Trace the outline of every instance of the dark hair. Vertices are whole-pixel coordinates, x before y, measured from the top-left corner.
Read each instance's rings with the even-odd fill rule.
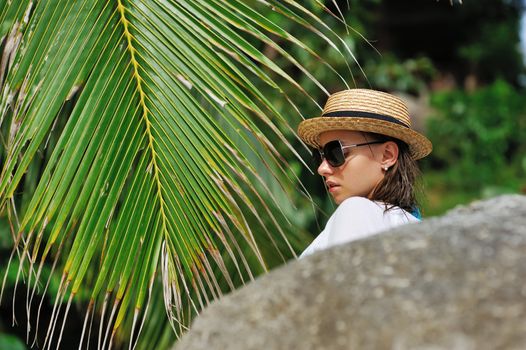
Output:
[[[374,189],[370,197],[371,200],[383,201],[387,205],[386,210],[390,210],[393,206],[397,206],[407,211],[412,212],[418,209],[418,204],[416,196],[417,189],[420,192],[420,183],[416,181],[420,175],[420,171],[417,162],[411,157],[408,145],[404,142],[395,138],[379,134],[371,133],[363,133],[367,140],[371,139],[382,141],[393,141],[398,145],[399,151],[397,162],[386,171],[384,177]]]

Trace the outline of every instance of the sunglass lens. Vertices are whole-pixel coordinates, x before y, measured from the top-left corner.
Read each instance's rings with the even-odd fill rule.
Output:
[[[339,140],[335,140],[329,142],[324,146],[323,151],[326,158],[329,164],[334,167],[338,167],[344,164],[345,158],[341,144]]]
[[[322,161],[322,157],[319,150],[317,149],[312,149],[312,165],[314,170],[316,170],[318,168]]]

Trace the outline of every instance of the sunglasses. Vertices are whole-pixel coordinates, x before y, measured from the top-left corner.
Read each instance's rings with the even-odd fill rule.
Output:
[[[340,140],[334,140],[327,143],[320,149],[316,149],[312,152],[315,168],[319,167],[325,158],[331,167],[340,167],[345,163],[346,157],[349,154],[345,150],[356,147],[375,144],[385,143],[385,141],[373,141],[364,143],[354,144],[343,146]]]

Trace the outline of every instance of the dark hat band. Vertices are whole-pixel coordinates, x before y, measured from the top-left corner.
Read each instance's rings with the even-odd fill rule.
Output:
[[[400,120],[390,116],[375,113],[360,111],[334,111],[336,112],[331,112],[323,114],[322,117],[347,117],[354,118],[352,117],[366,118],[386,121],[394,123],[405,127],[410,128],[411,127]]]

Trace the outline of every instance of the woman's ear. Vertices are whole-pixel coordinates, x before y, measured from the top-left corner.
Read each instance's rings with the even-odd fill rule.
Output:
[[[388,141],[383,144],[382,151],[382,156],[381,161],[382,167],[390,167],[394,165],[398,159],[399,149],[398,145],[393,141]]]

